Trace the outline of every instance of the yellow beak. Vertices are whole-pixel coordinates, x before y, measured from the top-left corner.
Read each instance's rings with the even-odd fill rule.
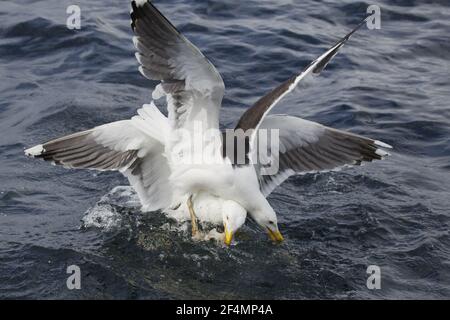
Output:
[[[225,227],[225,241],[224,241],[227,246],[231,246],[230,245],[233,239],[233,233],[228,230]]]
[[[275,242],[280,242],[284,241],[284,239],[280,232],[278,230],[276,231],[272,231],[271,229],[267,228],[268,232],[268,234],[271,240]]]

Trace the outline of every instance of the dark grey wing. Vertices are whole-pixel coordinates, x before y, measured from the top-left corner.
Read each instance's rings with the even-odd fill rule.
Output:
[[[252,151],[252,157],[259,179],[261,192],[266,196],[272,192],[275,188],[292,175],[336,170],[346,166],[360,165],[366,161],[380,160],[389,154],[380,148],[391,148],[391,146],[382,142],[347,132],[327,127],[317,123],[288,115],[270,115],[265,117],[258,130],[263,134],[257,134],[256,144]],[[269,139],[264,137],[268,133]]]
[[[164,146],[159,140],[152,138],[153,134],[150,124],[158,125],[150,121],[150,115],[157,116],[152,110],[156,110],[155,106],[145,106],[139,110],[139,115],[130,120],[118,121],[66,136],[48,142],[25,150],[26,155],[43,159],[68,168],[87,169],[93,169],[102,171],[115,170],[122,172],[128,179],[138,194],[144,209],[150,211],[165,208],[170,205],[172,193],[169,180],[170,169],[164,154]],[[164,126],[159,122],[159,130],[164,132]],[[139,128],[145,128],[144,132]],[[146,126],[144,121],[148,122]]]
[[[170,123],[173,128],[183,127],[187,120],[200,120],[211,127],[218,128],[219,111],[224,92],[224,84],[222,78],[215,68],[205,56],[170,23],[153,4],[148,1],[132,1],[131,22],[132,28],[136,36],[132,39],[137,50],[136,57],[140,65],[139,70],[148,79],[157,80],[161,82],[155,89],[153,93],[153,98],[158,99],[166,96]]]
[[[257,130],[260,123],[267,114],[283,97],[296,88],[298,84],[304,77],[310,73],[319,74],[325,67],[332,58],[336,55],[339,50],[356,30],[358,30],[365,22],[367,18],[361,22],[361,23],[318,58],[310,63],[301,73],[290,78],[261,98],[242,115],[235,129],[241,129],[245,131],[252,129]]]
[[[25,150],[26,155],[51,161],[55,164],[59,164],[69,168],[94,169],[103,171],[108,170],[125,170],[133,166],[139,156],[146,153],[147,146],[145,144],[147,137],[139,130],[134,127],[131,120],[124,120],[111,123],[88,130],[65,136]]]

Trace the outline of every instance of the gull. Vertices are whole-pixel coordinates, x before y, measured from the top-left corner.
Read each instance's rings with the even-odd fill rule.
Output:
[[[299,73],[294,75],[261,98],[243,113],[235,128],[223,131],[219,130],[219,115],[225,88],[222,78],[212,63],[148,0],[131,1],[131,27],[135,34],[133,40],[141,74],[148,79],[159,81],[152,93],[153,102],[144,105],[133,118],[107,124],[57,139],[25,150],[26,155],[42,158],[67,167],[119,171],[126,176],[138,195],[145,211],[175,209],[186,203],[191,218],[193,236],[198,233],[195,209],[203,198],[197,195],[205,194],[220,207],[225,234],[225,244],[231,244],[234,234],[245,221],[247,214],[276,242],[284,241],[279,229],[276,214],[266,198],[279,185],[292,175],[329,171],[381,159],[389,154],[381,148],[392,148],[387,143],[324,126],[318,123],[292,116],[269,113],[286,95],[294,90],[302,79],[309,74],[319,74],[354,32],[364,24],[365,20]],[[153,101],[165,98],[168,116],[164,116]],[[272,139],[263,139],[262,133],[270,131],[276,133]]]

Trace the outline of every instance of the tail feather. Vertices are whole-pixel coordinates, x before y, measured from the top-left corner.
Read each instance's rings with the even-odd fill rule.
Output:
[[[133,124],[140,130],[144,132],[164,145],[165,145],[165,138],[170,130],[168,120],[161,112],[156,106],[153,102],[150,104],[144,104],[142,108],[137,111],[138,115],[134,116],[132,119]]]

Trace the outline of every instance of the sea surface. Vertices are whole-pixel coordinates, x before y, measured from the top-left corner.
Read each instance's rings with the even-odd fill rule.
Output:
[[[285,243],[273,245],[253,222],[249,221],[237,236],[235,245],[228,248],[214,242],[197,242],[190,239],[189,230],[159,212],[143,214],[127,181],[119,173],[69,170],[23,156],[23,149],[60,136],[116,120],[130,118],[141,105],[149,102],[155,83],[144,79],[137,70],[129,18],[130,3],[126,0],[76,1],[81,9],[81,30],[71,30],[66,27],[67,7],[76,3],[66,0],[1,0],[0,9],[0,298],[53,299],[195,299],[450,299],[450,2],[446,0],[410,1],[375,1],[381,7],[381,29],[372,31],[365,27],[357,32],[320,76],[309,78],[275,108],[274,113],[286,113],[381,140],[394,146],[389,159],[338,172],[292,177],[270,195],[269,200],[277,213]],[[227,89],[220,119],[222,128],[235,125],[243,111],[269,90],[300,70],[361,21],[372,1],[238,0],[162,0],[153,2],[216,66],[222,75]],[[66,285],[69,265],[78,265],[81,271],[81,290],[69,290]],[[366,284],[369,265],[380,266],[381,289],[369,289]]]

